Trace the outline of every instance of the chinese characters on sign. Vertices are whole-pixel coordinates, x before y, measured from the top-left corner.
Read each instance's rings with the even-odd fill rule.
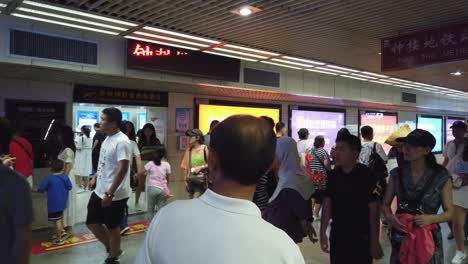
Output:
[[[87,103],[95,103],[110,104],[127,105],[150,106],[168,107],[168,93],[166,92],[147,91],[141,90],[125,89],[105,87],[81,85],[77,84],[74,88],[73,98],[74,102]]]
[[[136,45],[133,50],[133,55],[141,57],[160,57],[164,56],[167,57],[172,55],[175,56],[187,56],[189,52],[182,51],[176,50],[178,51],[174,51],[169,48],[163,48],[155,49],[153,50],[150,46],[141,44],[136,44]]]
[[[468,23],[439,29],[413,33],[411,34],[388,38],[382,40],[382,71],[401,70],[431,64],[466,59],[468,58]]]

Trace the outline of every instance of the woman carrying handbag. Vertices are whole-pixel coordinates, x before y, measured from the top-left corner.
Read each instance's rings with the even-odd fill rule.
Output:
[[[184,177],[186,189],[189,194],[190,198],[197,198],[203,194],[208,187],[209,182],[208,175],[208,161],[207,163],[209,152],[208,147],[204,143],[204,137],[202,132],[198,129],[191,129],[186,132],[186,136],[190,137],[189,143],[189,147],[186,151],[183,159],[181,164],[181,168],[184,169]]]

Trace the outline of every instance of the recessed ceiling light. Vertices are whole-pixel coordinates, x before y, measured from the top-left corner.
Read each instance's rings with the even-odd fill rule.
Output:
[[[458,70],[459,71],[449,73],[454,76],[460,76],[464,73],[462,72]]]
[[[378,55],[382,55],[381,51],[380,53],[379,51]]]
[[[239,8],[231,11],[231,13],[233,13],[242,16],[248,16],[255,13],[262,11],[262,10],[253,6],[249,5],[244,5]]]
[[[247,6],[243,6],[242,8],[241,6],[239,13],[243,16],[247,16],[252,14],[253,13],[251,9]]]

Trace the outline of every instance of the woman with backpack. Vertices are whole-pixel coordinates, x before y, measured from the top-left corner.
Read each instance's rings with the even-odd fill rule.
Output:
[[[189,147],[186,151],[180,167],[184,170],[184,177],[186,189],[189,194],[191,199],[193,198],[197,198],[203,194],[207,188],[209,183],[208,174],[208,158],[209,154],[208,147],[204,143],[204,137],[202,132],[198,129],[189,129],[185,134],[190,137],[189,142]]]
[[[326,187],[326,181],[328,173],[331,169],[331,164],[328,153],[324,148],[325,144],[325,140],[324,137],[319,135],[315,137],[314,142],[314,147],[306,151],[305,158],[305,167],[314,185],[315,189],[313,196],[313,207],[314,219],[320,219],[319,215],[324,194]]]
[[[399,138],[397,142],[404,142],[403,151],[405,160],[409,161],[409,165],[392,169],[384,198],[382,211],[391,227],[390,238],[392,249],[390,264],[401,264],[401,260],[412,261],[407,259],[409,250],[407,238],[409,231],[419,228],[419,234],[427,235],[433,239],[424,239],[424,249],[434,248],[430,251],[424,250],[417,253],[418,259],[425,259],[420,263],[439,264],[444,264],[442,233],[439,224],[451,220],[453,214],[452,191],[452,183],[449,172],[442,166],[438,164],[432,151],[436,143],[434,136],[426,130],[416,129],[404,138]],[[391,203],[396,195],[398,202],[396,214],[391,212]],[[442,206],[447,210],[442,214],[438,214],[438,210]]]

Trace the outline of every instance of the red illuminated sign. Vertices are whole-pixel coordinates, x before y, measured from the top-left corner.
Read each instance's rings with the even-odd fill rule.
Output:
[[[146,45],[136,44],[136,45],[133,50],[133,54],[134,56],[143,57],[159,57],[180,56],[187,56],[188,52],[178,50],[174,50],[169,48],[163,48],[155,49],[153,50],[150,46]]]

